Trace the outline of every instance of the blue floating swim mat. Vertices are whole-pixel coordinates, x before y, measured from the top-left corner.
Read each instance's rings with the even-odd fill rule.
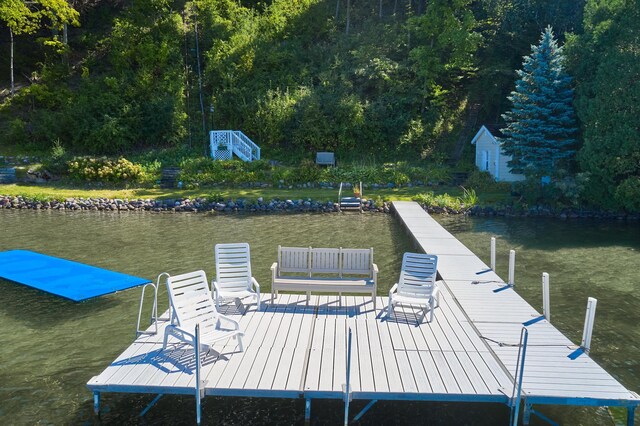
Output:
[[[138,286],[150,282],[149,280],[80,263],[25,250],[13,250],[0,253],[0,278],[16,282],[21,284],[78,302],[91,298]]]

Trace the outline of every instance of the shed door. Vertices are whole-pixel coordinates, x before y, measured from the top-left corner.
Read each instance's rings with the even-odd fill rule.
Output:
[[[489,151],[485,150],[483,150],[482,153],[481,170],[484,171],[489,171]]]

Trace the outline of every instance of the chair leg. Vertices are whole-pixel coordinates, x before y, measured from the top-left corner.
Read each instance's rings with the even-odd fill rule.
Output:
[[[244,347],[241,335],[237,335],[238,346],[241,353],[242,352],[244,351]]]
[[[434,316],[435,303],[435,299],[433,298],[431,298],[430,303],[430,318],[429,320],[430,324],[433,320]]]

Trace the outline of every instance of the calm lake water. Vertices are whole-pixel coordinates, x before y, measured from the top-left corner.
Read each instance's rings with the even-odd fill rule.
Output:
[[[414,247],[393,216],[368,214],[328,215],[288,215],[122,214],[0,211],[0,250],[28,249],[152,279],[164,270],[173,274],[202,268],[213,277],[213,247],[214,243],[246,241],[251,245],[253,274],[266,287],[270,281],[269,267],[276,257],[277,245],[329,247],[374,247],[374,258],[380,268],[379,285],[382,295],[394,283],[399,271],[402,253]],[[134,289],[77,304],[5,281],[0,281],[0,320],[3,342],[0,346],[0,424],[193,424],[195,417],[194,397],[165,397],[141,420],[136,416],[154,397],[141,395],[103,394],[101,420],[92,414],[92,395],[84,386],[130,344],[134,335],[140,290]],[[576,343],[580,340],[587,296],[599,299],[591,356],[630,389],[640,391],[640,283],[640,225],[614,222],[573,222],[476,218],[439,218],[443,225],[488,263],[490,236],[498,236],[498,272],[505,278],[509,248],[517,249],[516,289],[537,309],[541,304],[540,275],[544,270],[551,275],[552,322]],[[402,403],[378,403],[363,419],[363,424],[401,424],[414,423],[445,424],[506,424],[509,411],[501,405]],[[203,402],[203,424],[301,424],[305,409],[303,400],[207,398]],[[614,419],[607,409],[560,407],[545,407],[541,411],[564,424],[614,424]],[[313,403],[312,414],[317,424],[338,424],[341,420],[343,405],[338,400]],[[353,403],[353,416],[365,403]]]

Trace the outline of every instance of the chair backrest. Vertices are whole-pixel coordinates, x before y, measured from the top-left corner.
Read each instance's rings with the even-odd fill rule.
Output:
[[[341,274],[350,275],[372,275],[373,253],[373,248],[368,249],[341,249],[342,259],[342,263]]]
[[[303,273],[308,274],[310,270],[310,254],[311,248],[285,247],[278,246],[278,267],[280,273]]]
[[[402,267],[397,291],[398,295],[416,298],[429,298],[434,290],[437,272],[437,256],[425,254],[406,252],[403,257]]]
[[[248,243],[232,243],[230,244],[215,244],[215,251],[216,275],[216,281],[219,287],[226,290],[235,291],[250,289],[252,273],[251,271],[250,250]]]
[[[311,248],[310,252],[311,256],[311,263],[310,274],[337,273],[340,267],[340,249],[336,248]]]
[[[193,329],[197,323],[211,322],[217,318],[218,314],[213,301],[211,295],[205,272],[201,270],[193,272],[167,277],[167,286],[172,312],[172,319],[175,324],[186,329]]]

